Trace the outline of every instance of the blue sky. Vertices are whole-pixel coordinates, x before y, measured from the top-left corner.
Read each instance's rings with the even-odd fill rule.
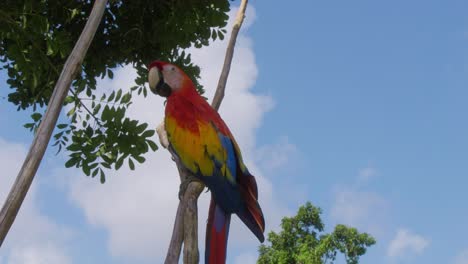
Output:
[[[468,3],[464,1],[290,1],[282,5],[272,5],[272,1],[255,1],[249,6],[245,28],[240,36],[226,97],[220,112],[240,142],[250,168],[258,175],[261,201],[265,208],[268,228],[276,229],[282,216],[294,213],[301,204],[309,201],[322,208],[328,231],[337,223],[349,224],[374,235],[378,242],[362,259],[361,263],[468,263],[468,209],[466,205],[468,178],[468,123],[465,118],[468,111]],[[164,150],[147,156],[148,164],[133,173],[126,169],[113,174],[104,186],[78,172],[63,168],[64,155],[54,156],[54,149],[50,149],[41,166],[32,191],[0,255],[0,264],[27,263],[158,263],[165,251],[177,200],[178,181],[175,169]],[[0,179],[0,199],[4,199],[33,136],[21,126],[28,121],[30,112],[18,112],[4,99],[0,99],[0,121],[3,125],[0,134],[2,165],[5,174]],[[210,97],[221,65],[225,44],[216,42],[211,47],[193,51],[193,57],[202,67],[202,78]],[[238,222],[234,221],[228,263],[253,263],[258,243]],[[161,120],[163,107],[160,98],[150,97],[136,101],[132,115],[155,126]],[[129,87],[134,73],[127,67],[116,72],[114,81],[100,81],[100,90]],[[1,97],[8,93],[4,72],[0,72]],[[207,194],[201,201],[201,219],[206,212]],[[144,209],[145,213],[135,216],[136,209]]]

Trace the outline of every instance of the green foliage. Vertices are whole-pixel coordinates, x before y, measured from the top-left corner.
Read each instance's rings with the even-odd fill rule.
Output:
[[[281,226],[283,230],[279,233],[271,232],[267,235],[270,245],[264,245],[260,246],[260,256],[258,262],[260,264],[315,264],[334,263],[338,252],[344,254],[347,264],[357,264],[360,256],[364,255],[368,247],[376,243],[375,239],[371,236],[365,233],[360,233],[354,228],[348,227],[344,225],[337,225],[332,233],[324,234],[324,225],[320,216],[322,212],[320,208],[314,206],[309,202],[300,208],[296,216],[283,218]]]
[[[134,168],[134,160],[140,163],[144,161],[143,154],[150,150],[157,150],[156,144],[148,139],[155,131],[126,116],[126,110],[131,104],[132,96],[139,95],[146,96],[148,92],[146,87],[147,73],[146,65],[155,59],[171,61],[181,66],[193,79],[202,94],[203,89],[198,83],[200,69],[191,62],[190,54],[178,51],[193,46],[198,48],[209,44],[210,39],[223,38],[228,17],[227,13],[230,7],[228,0],[195,0],[185,1],[163,0],[157,1],[135,0],[110,0],[100,26],[90,47],[77,78],[72,85],[71,92],[64,103],[73,106],[67,114],[70,118],[70,123],[58,125],[54,139],[59,151],[64,148],[71,152],[67,167],[81,167],[86,175],[101,175],[103,181],[105,167],[119,169],[125,161]],[[85,0],[4,0],[0,6],[0,68],[8,73],[7,83],[10,89],[7,99],[21,110],[31,108],[38,112],[47,104],[64,63],[86,22],[94,1]],[[128,64],[132,65],[136,70],[138,75],[130,92],[125,94],[120,90],[96,99],[96,78],[113,77],[113,68]],[[34,113],[32,117],[33,122],[24,125],[34,132],[42,117],[40,113]]]

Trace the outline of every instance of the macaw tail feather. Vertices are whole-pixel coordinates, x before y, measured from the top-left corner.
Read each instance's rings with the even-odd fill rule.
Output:
[[[226,262],[227,241],[228,241],[229,230],[231,215],[223,211],[215,202],[212,197],[210,204],[209,214],[208,219],[206,233],[205,258],[205,264],[225,264]]]
[[[258,195],[257,186],[255,178],[251,175],[247,174],[248,175],[243,175],[243,178],[240,183],[241,185],[241,194],[245,203],[245,208],[236,213],[238,216],[256,236],[259,240],[263,243],[265,239],[264,236],[265,222],[263,214],[260,206],[258,202]]]

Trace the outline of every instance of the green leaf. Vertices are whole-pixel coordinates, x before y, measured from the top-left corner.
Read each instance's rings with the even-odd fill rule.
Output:
[[[58,144],[58,149],[56,153],[57,156],[58,154],[58,152],[59,154],[62,149],[62,144],[60,144],[59,146]],[[58,140],[57,143],[59,143]]]
[[[153,141],[149,140],[146,141],[150,148],[154,151],[156,151],[158,148],[157,144]]]
[[[130,161],[128,161],[130,169],[133,170],[135,169],[135,167],[134,163],[130,157],[129,160]]]
[[[65,167],[68,168],[69,168],[76,165],[79,161],[81,159],[77,158],[73,158],[69,159],[65,164]]]
[[[121,103],[124,104],[128,103],[131,99],[131,95],[132,94],[128,93],[124,95],[121,100]]]
[[[27,123],[23,125],[25,128],[33,128],[34,127],[34,123]]]
[[[67,113],[67,117],[68,115],[69,117],[73,115],[74,113],[75,115],[76,107],[74,107]]]
[[[83,163],[82,169],[86,176],[90,176],[90,167],[85,163]]]
[[[101,168],[100,173],[101,171],[100,176],[100,180],[101,184],[104,184],[105,182],[105,175],[103,170]]]
[[[103,121],[109,121],[111,118],[111,113],[110,109],[108,105],[107,104],[104,108],[103,112],[102,113],[101,117]]]
[[[121,97],[122,93],[122,91],[123,90],[119,89],[116,96],[115,101],[118,102]]]
[[[62,132],[64,131],[60,132],[54,135],[54,137],[57,141],[61,136],[62,138],[62,136],[64,132]]]
[[[97,169],[94,169],[91,176],[94,178],[98,173],[100,169],[99,168],[95,168]]]
[[[101,107],[101,104],[97,104],[93,111],[93,115],[96,115],[99,111]]]
[[[125,156],[121,156],[118,160],[117,158],[117,161],[115,165],[115,170],[119,170],[123,164],[123,163]]]
[[[101,162],[101,165],[106,168],[109,169],[111,169],[111,167],[109,163],[105,162]]]
[[[76,8],[75,8],[71,10],[70,19],[71,20],[73,20],[75,16],[79,14],[81,12]]]
[[[144,163],[146,159],[144,157],[140,156],[132,156],[140,163]]]
[[[31,116],[34,121],[37,122],[41,119],[42,115],[43,114],[37,113],[33,113]]]
[[[108,69],[107,73],[110,79],[113,79],[114,76],[112,71],[109,69]]]
[[[135,133],[139,134],[146,130],[146,129],[148,126],[148,124],[146,123],[144,123],[136,127],[135,132]]]
[[[58,123],[57,128],[62,129],[66,128],[68,125],[69,124],[61,123],[63,124],[59,124]]]
[[[113,100],[115,96],[115,91],[113,91],[110,95],[107,101],[109,102],[113,101]]]
[[[69,151],[75,152],[81,150],[82,146],[78,144],[72,144],[68,146],[67,149]]]
[[[105,162],[110,164],[110,163],[114,162],[113,161],[112,157],[108,154],[104,154],[106,155],[102,155],[101,157]]]
[[[148,130],[144,132],[141,136],[145,138],[150,137],[151,137],[155,134],[155,130]]]
[[[49,42],[51,41],[47,41],[47,50],[46,55],[49,56],[54,55],[55,52],[54,51],[52,43]]]

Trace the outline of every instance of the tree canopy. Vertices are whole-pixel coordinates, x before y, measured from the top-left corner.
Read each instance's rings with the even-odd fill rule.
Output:
[[[357,264],[360,256],[364,255],[368,247],[372,246],[376,243],[375,239],[367,233],[360,233],[356,228],[348,227],[344,225],[337,225],[332,233],[324,233],[324,225],[320,216],[323,211],[319,208],[314,206],[309,202],[300,207],[296,216],[283,218],[281,225],[282,230],[278,233],[274,232],[270,232],[267,239],[270,244],[260,246],[260,256],[257,264],[270,264],[274,263],[283,264],[315,264],[334,263],[338,253],[343,254],[348,264]]]
[[[126,111],[132,102],[132,96],[139,95],[146,96],[146,65],[154,59],[168,60],[178,64],[193,78],[202,93],[202,88],[197,81],[200,71],[198,67],[192,64],[190,56],[181,50],[191,47],[201,47],[209,44],[209,40],[223,39],[230,5],[228,0],[211,0],[207,1],[195,0],[184,1],[162,0],[157,1],[129,0],[111,0],[108,5],[102,21],[87,54],[77,78],[73,83],[70,94],[64,102],[72,107],[67,114],[71,122],[58,124],[54,140],[59,152],[63,147],[69,151],[70,158],[66,163],[67,167],[81,167],[86,175],[95,177],[100,174],[101,182],[105,181],[105,169],[119,169],[125,161],[132,170],[136,161],[140,163],[145,161],[143,154],[150,150],[156,150],[158,145],[150,139],[155,133],[147,124],[127,117]],[[7,83],[9,87],[8,101],[17,106],[18,111],[33,108],[32,121],[24,126],[34,132],[41,120],[43,107],[47,104],[64,63],[85,24],[93,4],[92,0],[5,0],[0,7],[0,65],[7,73]],[[136,69],[138,75],[130,92],[125,92],[121,89],[101,96],[96,96],[96,79],[106,77],[113,78],[113,68],[130,64]]]

